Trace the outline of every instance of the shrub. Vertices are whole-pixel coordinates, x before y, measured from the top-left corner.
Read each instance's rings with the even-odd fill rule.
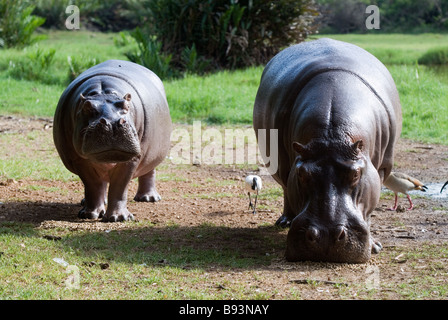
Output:
[[[92,67],[99,63],[98,59],[94,58],[81,56],[82,57],[74,57],[68,56],[67,58],[68,66],[69,64],[68,81],[69,83],[76,79],[80,74],[91,67]]]
[[[275,1],[253,0],[145,0],[134,3],[134,9],[147,19],[143,27],[145,37],[154,37],[161,45],[160,49],[161,53],[172,56],[171,63],[176,69],[185,70],[186,62],[194,58],[197,67],[212,69],[226,68],[231,69],[266,63],[269,59],[285,46],[302,41],[311,33],[315,32],[315,27],[312,23],[318,13],[315,9],[313,0],[279,0]],[[186,60],[187,50],[191,56]],[[186,63],[190,68],[192,63]]]
[[[14,62],[10,62],[9,70],[9,74],[13,77],[20,80],[38,81],[49,84],[57,83],[58,81],[53,74],[50,69],[54,61],[55,49],[43,50],[39,48],[38,49],[27,54],[24,59],[20,59]]]
[[[129,34],[134,38],[137,43],[138,49],[125,53],[125,56],[131,61],[137,63],[146,67],[158,75],[162,79],[172,78],[176,75],[175,71],[171,68],[170,64],[172,56],[168,54],[164,54],[161,50],[161,43],[153,37],[147,36],[138,28]]]
[[[30,5],[28,1],[24,0],[16,0],[12,1],[4,0],[0,0],[0,47],[13,47],[15,46],[22,47],[30,44],[39,38],[31,38],[35,30],[44,23],[45,19],[31,14],[35,8]]]
[[[137,25],[136,23],[137,19],[133,16],[127,17],[128,12],[127,8],[127,4],[129,0],[125,1],[121,0],[34,0],[36,7],[34,13],[47,19],[43,26],[49,28],[65,29],[65,21],[69,15],[65,11],[68,5],[77,5],[80,11],[81,26],[89,28],[99,29],[101,31],[112,31],[116,32],[126,29],[134,29]]]
[[[422,56],[418,59],[418,63],[420,64],[427,65],[439,65],[448,64],[448,47],[444,47],[442,48],[434,48],[429,50]]]

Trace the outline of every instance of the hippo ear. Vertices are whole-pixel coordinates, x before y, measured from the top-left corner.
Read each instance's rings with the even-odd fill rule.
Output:
[[[352,148],[355,152],[362,151],[363,151],[364,146],[363,141],[363,140],[359,139],[361,140],[358,140],[352,144]]]
[[[298,142],[293,142],[293,144],[292,145],[295,152],[302,156],[306,153],[306,147]]]
[[[95,107],[91,101],[89,100],[85,100],[83,101],[82,110],[84,114],[90,114],[95,111],[96,111]]]
[[[117,107],[124,110],[124,112],[130,111],[129,110],[129,105],[130,107],[129,101],[131,100],[130,95],[131,94],[126,94],[123,98],[123,100],[121,100],[117,101],[113,104]]]
[[[128,93],[123,97],[124,100],[128,102],[131,101],[131,95],[132,94]]]

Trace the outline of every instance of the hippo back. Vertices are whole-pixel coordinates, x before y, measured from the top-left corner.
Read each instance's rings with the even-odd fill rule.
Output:
[[[389,117],[387,126],[392,138],[388,145],[381,147],[387,159],[393,159],[393,146],[401,131],[401,109],[398,94],[393,80],[387,68],[376,58],[366,51],[354,45],[339,41],[325,38],[292,46],[282,51],[273,58],[264,69],[254,105],[253,117],[256,134],[258,129],[279,129],[278,136],[283,143],[279,143],[279,155],[291,153],[290,140],[291,128],[288,128],[294,103],[304,87],[316,76],[326,72],[337,71],[342,71],[350,74],[363,82],[378,99],[383,106]],[[269,147],[270,141],[259,144],[260,148]],[[273,175],[281,185],[284,179],[279,179],[277,175]],[[279,171],[281,169],[283,159],[279,159]],[[269,154],[269,151],[263,150],[262,154]],[[288,172],[290,168],[282,168]],[[286,166],[292,165],[288,161]]]

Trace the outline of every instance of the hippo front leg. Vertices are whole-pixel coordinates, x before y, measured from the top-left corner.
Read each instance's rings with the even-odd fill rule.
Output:
[[[103,222],[132,221],[135,217],[127,210],[127,200],[128,186],[133,176],[137,165],[133,162],[119,163],[110,173],[110,181],[108,197],[108,204],[106,212],[102,219]]]
[[[372,237],[370,237],[371,249],[371,253],[378,254],[382,249],[382,244],[377,240],[376,240]]]
[[[286,188],[284,191],[284,206],[282,215],[279,217],[275,224],[275,225],[280,227],[282,228],[286,228],[290,227],[291,223],[291,221],[295,218],[294,213],[290,206],[288,198]]]
[[[105,203],[107,186],[107,182],[99,178],[96,172],[90,167],[81,165],[78,168],[79,175],[84,185],[85,191],[85,196],[81,203],[83,207],[78,213],[78,217],[82,219],[95,219],[100,218],[104,215],[105,211]]]
[[[138,184],[138,188],[136,196],[134,198],[135,201],[144,202],[156,202],[161,200],[161,197],[157,191],[155,185],[155,168],[148,173],[144,175],[139,177]]]

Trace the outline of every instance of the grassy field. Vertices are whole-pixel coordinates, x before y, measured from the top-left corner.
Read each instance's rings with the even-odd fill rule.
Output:
[[[221,299],[269,299],[273,292],[259,290],[254,286],[246,286],[224,279],[208,284],[206,268],[212,264],[231,276],[232,268],[245,268],[254,283],[258,276],[254,266],[267,265],[270,261],[268,255],[255,259],[241,259],[230,249],[220,251],[173,247],[170,238],[158,234],[149,222],[127,225],[128,229],[96,232],[82,230],[52,229],[52,235],[62,237],[58,242],[45,239],[48,231],[26,223],[0,221],[0,299]],[[109,59],[125,59],[124,52],[133,46],[115,46],[114,39],[118,35],[87,32],[67,32],[51,31],[45,40],[30,48],[0,50],[0,115],[12,115],[18,117],[52,117],[59,97],[69,82],[68,56],[79,61],[103,61]],[[403,108],[403,137],[431,143],[448,144],[448,69],[417,65],[416,60],[428,50],[448,41],[448,35],[427,34],[423,35],[337,35],[329,37],[358,44],[374,54],[387,65],[398,87]],[[250,125],[252,121],[252,107],[263,67],[255,67],[233,72],[222,72],[202,77],[190,75],[180,79],[164,81],[173,121],[177,123],[190,123],[196,119],[223,126]],[[15,150],[3,150],[0,154],[0,182],[9,178],[35,180],[69,181],[78,179],[62,167],[48,134],[44,141],[35,131],[24,135],[16,134]],[[181,232],[188,239],[197,241],[218,236],[225,239],[225,229],[203,225],[185,231],[174,223],[166,227],[174,234]],[[51,261],[59,256],[69,265],[78,267],[82,274],[81,289],[69,290],[66,281],[71,278],[66,265]],[[421,250],[413,249],[405,256],[416,261],[429,252],[435,256],[446,255],[446,250],[441,251],[436,247],[429,247]],[[21,79],[17,74],[17,67],[29,71],[29,78],[35,77],[34,70],[43,72],[40,79]],[[265,190],[266,200],[278,199],[280,189],[276,187]],[[18,190],[23,194],[47,188],[37,184]],[[42,160],[27,153],[30,148],[36,153],[44,151],[47,156]],[[343,286],[338,288],[340,297],[352,298]],[[54,54],[51,65],[45,66],[45,56],[50,56],[53,48]],[[368,299],[370,294],[360,287],[359,297]],[[0,145],[12,137],[6,134],[0,136]],[[157,247],[156,254],[148,255],[146,249]],[[290,299],[300,298],[300,293],[291,292]],[[113,266],[105,266],[104,262],[114,260]],[[47,192],[68,192],[55,188]],[[19,204],[24,202],[23,198],[12,199]],[[278,249],[282,244],[267,243]],[[184,281],[184,288],[179,285],[178,278]],[[31,57],[40,57],[36,64]],[[432,294],[429,290],[419,294]],[[109,271],[102,272],[103,267]]]
[[[22,116],[52,117],[60,95],[68,83],[69,66],[67,61],[68,57],[78,61],[95,61],[99,62],[109,59],[126,59],[123,53],[132,48],[132,43],[125,46],[115,46],[114,41],[119,35],[87,32],[68,32],[53,31],[48,34],[48,38],[34,46],[20,50],[0,50],[0,85],[3,89],[0,93],[0,114],[16,114]],[[387,65],[398,87],[403,108],[403,137],[434,143],[447,143],[448,117],[446,110],[448,103],[448,67],[428,67],[417,64],[417,59],[428,50],[448,42],[448,35],[434,34],[410,35],[376,35],[326,35],[326,36],[356,44],[371,52]],[[172,117],[174,122],[190,123],[194,120],[201,120],[215,124],[251,124],[253,103],[263,67],[255,67],[232,72],[226,71],[202,77],[191,75],[176,80],[164,81]],[[53,49],[55,50],[52,65],[38,69],[43,79],[31,80],[20,79],[15,73],[19,65],[26,70],[32,69],[35,64],[31,59],[38,52],[41,59]]]

